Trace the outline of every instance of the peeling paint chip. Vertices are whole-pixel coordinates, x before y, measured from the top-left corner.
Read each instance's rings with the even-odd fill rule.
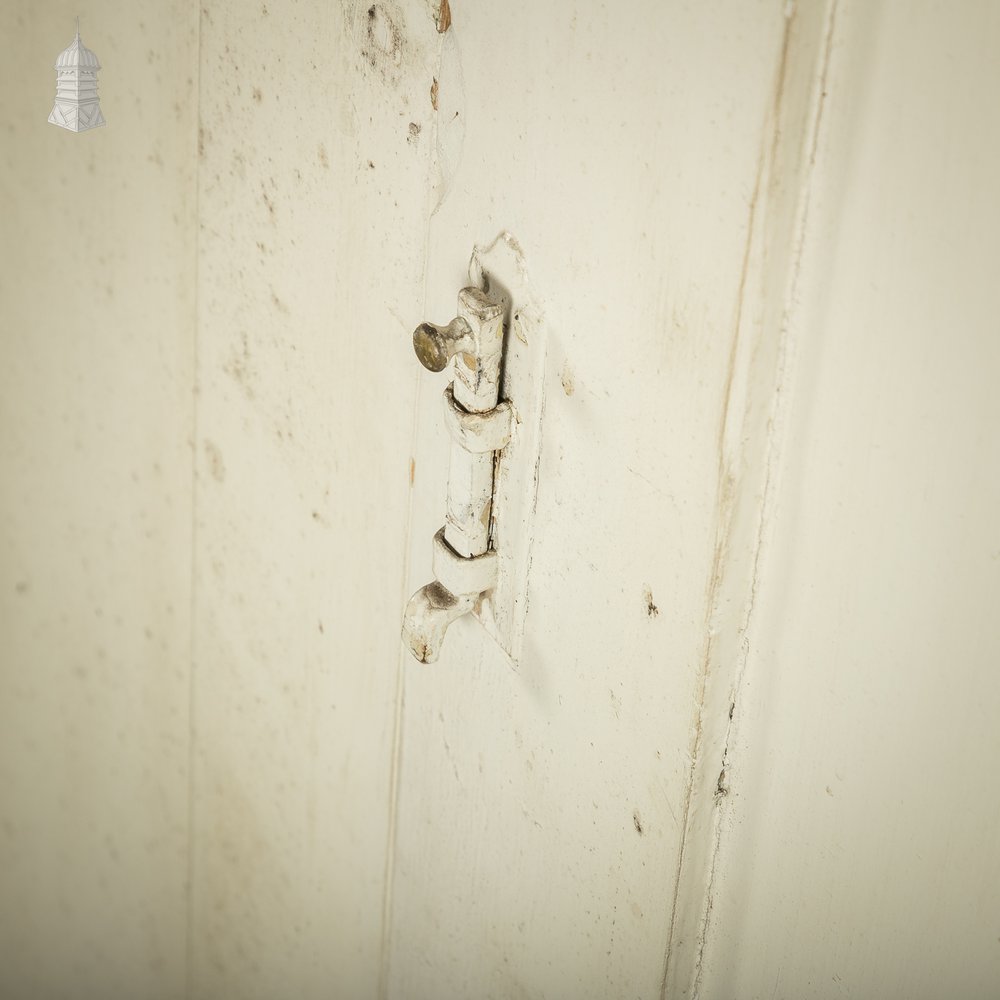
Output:
[[[726,767],[725,764],[720,772],[717,782],[716,793],[717,798],[725,797],[729,792]]]
[[[437,32],[444,33],[451,27],[451,14],[449,0],[440,0],[439,10],[436,18]]]
[[[643,596],[646,607],[646,613],[649,618],[656,618],[659,614],[659,610],[657,606],[653,601],[653,596],[650,588],[647,586],[644,590]]]
[[[430,94],[432,109],[436,111],[438,110],[438,94],[439,86],[437,78],[432,78],[432,84],[430,90]]]

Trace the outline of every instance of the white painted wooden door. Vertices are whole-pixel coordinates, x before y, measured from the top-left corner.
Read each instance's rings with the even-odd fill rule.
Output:
[[[996,811],[989,767],[997,742],[997,397],[997,17],[990,3],[806,2],[480,4],[437,0],[103,3],[84,16],[83,35],[99,55],[105,129],[77,137],[47,125],[51,67],[76,11],[17,2],[0,11],[8,52],[1,199],[9,237],[0,248],[2,594],[0,699],[0,994],[16,997],[513,997],[988,996],[998,978]],[[523,645],[514,664],[470,617],[452,625],[437,665],[414,663],[398,640],[405,599],[431,578],[430,543],[444,516],[448,445],[436,383],[412,356],[412,327],[453,317],[472,251],[500,236],[517,245],[546,351],[535,391],[543,401]]]
[[[723,789],[701,850],[710,863],[684,873],[681,888],[702,946],[692,994],[705,997],[993,997],[1000,981],[1000,815],[992,764],[1000,752],[1000,637],[995,618],[1000,590],[1000,394],[1000,287],[996,279],[1000,225],[1000,121],[995,110],[1000,87],[1000,11],[993,3],[839,4],[832,8],[821,123],[813,145],[770,433],[751,600],[732,661],[710,678],[702,788],[723,769]]]

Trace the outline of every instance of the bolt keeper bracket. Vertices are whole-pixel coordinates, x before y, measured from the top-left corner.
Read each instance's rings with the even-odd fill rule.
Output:
[[[510,441],[513,419],[513,408],[509,401],[502,400],[491,410],[484,412],[470,412],[460,405],[455,398],[453,385],[449,384],[443,392],[445,423],[454,441],[467,451],[475,454],[500,451]]]

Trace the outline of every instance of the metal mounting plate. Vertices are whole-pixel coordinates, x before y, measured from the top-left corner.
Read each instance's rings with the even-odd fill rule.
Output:
[[[497,584],[474,613],[516,666],[520,660],[528,601],[528,578],[530,567],[541,438],[546,340],[546,327],[540,303],[529,282],[523,253],[515,237],[504,231],[486,248],[475,247],[469,267],[471,283],[502,299],[505,307],[505,347],[499,399],[511,402],[513,413],[510,440],[496,456],[491,523],[491,547],[497,554]]]

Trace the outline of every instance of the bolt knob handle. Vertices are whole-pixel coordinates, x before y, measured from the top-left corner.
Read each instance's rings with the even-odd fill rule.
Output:
[[[416,355],[423,367],[433,372],[442,372],[452,358],[460,352],[475,352],[475,342],[469,322],[460,317],[456,317],[446,326],[440,326],[427,322],[420,324],[413,332],[413,344]]]

